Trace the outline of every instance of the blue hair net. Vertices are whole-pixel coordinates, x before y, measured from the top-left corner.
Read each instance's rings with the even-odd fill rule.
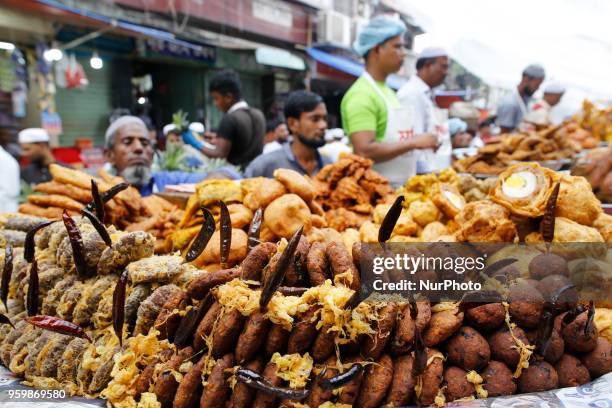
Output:
[[[353,45],[353,47],[360,56],[364,56],[369,50],[393,37],[403,34],[407,29],[404,23],[399,19],[383,15],[380,15],[370,20],[367,26],[362,29]]]

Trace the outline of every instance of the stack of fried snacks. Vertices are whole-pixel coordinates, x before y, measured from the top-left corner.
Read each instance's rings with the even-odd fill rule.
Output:
[[[328,225],[339,231],[343,231],[348,228],[358,228],[364,222],[369,219],[375,205],[384,202],[389,199],[393,200],[393,190],[387,179],[372,169],[373,161],[356,155],[349,154],[341,157],[336,163],[326,166],[313,178],[317,188],[316,201],[323,207]]]

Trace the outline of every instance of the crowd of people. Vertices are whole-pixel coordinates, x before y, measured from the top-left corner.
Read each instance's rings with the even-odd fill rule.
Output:
[[[171,123],[163,127],[167,147],[180,148],[188,165],[194,168],[210,159],[223,159],[229,164],[210,172],[157,171],[153,169],[156,142],[146,123],[140,117],[128,115],[120,116],[110,124],[105,134],[104,156],[107,170],[123,177],[145,195],[164,190],[170,184],[196,183],[205,178],[271,177],[277,168],[288,168],[312,177],[325,165],[338,159],[342,152],[353,152],[374,161],[376,170],[385,176],[395,186],[401,185],[414,174],[438,171],[451,165],[453,148],[481,146],[496,139],[493,129],[497,126],[504,132],[533,129],[551,123],[550,109],[560,101],[566,89],[560,83],[545,83],[543,100],[533,101],[533,96],[545,80],[545,69],[538,65],[530,65],[524,69],[519,85],[498,105],[497,116],[481,119],[478,111],[468,103],[458,102],[449,110],[451,118],[435,104],[434,89],[443,83],[449,71],[449,56],[443,48],[433,47],[423,49],[416,62],[416,74],[396,92],[386,84],[387,78],[400,70],[406,56],[403,35],[407,29],[402,21],[388,16],[376,16],[359,34],[353,48],[365,60],[365,70],[344,95],[341,104],[342,129],[328,129],[326,104],[318,94],[303,90],[293,92],[285,99],[283,116],[266,119],[260,110],[250,106],[243,98],[240,80],[236,72],[225,70],[217,73],[210,83],[208,90],[216,107],[224,114],[213,138],[200,123],[192,123],[184,130]],[[2,174],[0,211],[15,211],[20,190],[20,179],[29,185],[51,180],[48,165],[55,162],[49,143],[49,136],[43,128],[28,128],[19,133],[20,156],[30,163],[21,169],[7,151],[0,146],[0,170]]]

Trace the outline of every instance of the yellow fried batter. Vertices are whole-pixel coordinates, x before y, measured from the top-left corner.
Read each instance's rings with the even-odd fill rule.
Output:
[[[310,210],[304,201],[297,194],[286,194],[272,201],[266,208],[264,212],[264,219],[265,223],[272,231],[278,237],[289,239],[302,224],[307,232],[310,228],[312,223]]]
[[[274,171],[274,175],[275,179],[282,183],[289,192],[296,194],[301,197],[304,201],[309,202],[314,198],[316,190],[314,185],[310,180],[310,179],[293,170],[280,168]]]

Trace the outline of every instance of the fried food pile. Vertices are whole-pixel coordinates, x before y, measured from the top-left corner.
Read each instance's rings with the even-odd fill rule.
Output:
[[[79,219],[63,214],[63,221],[33,228],[41,230],[28,238],[23,249],[4,245],[1,270],[10,270],[7,299],[10,323],[0,324],[0,361],[31,385],[41,388],[63,388],[72,395],[100,396],[116,407],[156,406],[167,407],[283,406],[287,407],[355,405],[365,407],[443,404],[461,398],[481,398],[539,391],[583,384],[612,370],[612,348],[590,319],[594,307],[578,304],[575,290],[566,291],[570,266],[562,256],[538,251],[527,268],[535,286],[514,274],[509,267],[488,270],[499,294],[486,301],[431,302],[424,298],[355,297],[361,285],[361,268],[371,255],[371,249],[358,242],[347,249],[343,241],[312,242],[303,235],[303,224],[288,238],[277,243],[261,242],[260,230],[248,228],[246,257],[229,268],[230,244],[225,243],[233,225],[228,207],[221,203],[217,221],[209,210],[203,211],[203,228],[186,253],[189,260],[209,251],[210,260],[228,265],[224,269],[199,271],[179,255],[153,256],[154,237],[143,232],[121,232],[110,226],[107,239],[95,218]],[[393,231],[402,221],[390,223],[385,212],[383,226]],[[75,239],[75,229],[81,234],[80,246]],[[444,195],[445,189],[439,186],[433,189]],[[397,200],[392,211],[402,205]],[[499,281],[510,283],[500,288]]]
[[[352,154],[342,156],[336,163],[326,166],[317,174],[313,180],[316,186],[316,200],[325,211],[325,217],[329,227],[341,232],[348,228],[358,228],[364,221],[368,220],[375,206],[393,198],[393,190],[387,179],[372,169],[373,164],[371,160]]]
[[[477,154],[454,162],[453,167],[457,172],[479,174],[498,174],[515,161],[547,161],[573,158],[582,148],[580,144],[558,131],[558,126],[537,132],[504,134],[499,142],[489,144],[479,149]]]
[[[113,176],[101,169],[98,173],[98,178],[93,177],[86,173],[54,164],[49,167],[53,180],[35,185],[34,190],[37,194],[33,194],[27,197],[27,203],[19,205],[19,213],[51,219],[60,218],[65,209],[72,215],[79,213],[83,207],[92,201],[91,184],[92,179],[97,183],[100,193],[105,193],[110,190],[112,186],[125,182],[122,178]],[[130,231],[148,231],[157,238],[156,253],[168,253],[171,249],[170,235],[174,230],[174,225],[178,223],[182,216],[182,210],[160,197],[154,196],[143,198],[135,188],[129,186],[109,200],[105,202],[106,216],[104,221]]]
[[[566,136],[581,143],[583,148],[596,148],[600,141],[612,141],[612,108],[599,109],[591,102],[586,99],[583,103],[582,111],[573,116],[559,131]]]

